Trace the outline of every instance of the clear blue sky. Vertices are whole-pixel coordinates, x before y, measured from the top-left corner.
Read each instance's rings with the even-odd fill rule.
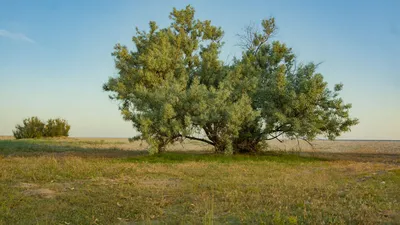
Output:
[[[14,126],[24,118],[35,115],[41,118],[60,117],[66,118],[72,126],[71,136],[110,137],[129,137],[136,134],[130,123],[123,121],[117,108],[117,104],[109,100],[106,93],[102,91],[102,85],[109,77],[116,74],[113,59],[110,54],[115,43],[119,42],[132,46],[130,41],[136,26],[143,29],[147,28],[148,21],[153,20],[163,27],[169,24],[168,15],[173,7],[182,8],[188,4],[193,4],[200,19],[211,19],[215,25],[222,26],[225,31],[225,45],[220,59],[229,60],[234,56],[240,56],[241,49],[235,45],[238,41],[235,35],[251,22],[257,23],[270,16],[274,16],[280,29],[277,38],[294,48],[301,62],[324,62],[318,69],[330,84],[342,82],[344,86],[343,97],[345,101],[353,103],[352,115],[360,119],[360,124],[341,138],[380,139],[400,139],[400,0],[320,1],[163,1],[151,1],[51,0],[0,0],[0,135],[10,135]]]

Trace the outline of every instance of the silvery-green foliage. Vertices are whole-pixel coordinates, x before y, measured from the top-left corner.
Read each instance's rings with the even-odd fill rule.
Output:
[[[104,84],[103,89],[111,93],[110,98],[118,101],[124,120],[131,121],[140,134],[131,140],[145,139],[150,145],[150,153],[162,152],[168,144],[187,138],[201,141],[214,145],[216,151],[227,154],[258,151],[263,141],[284,135],[290,138],[303,138],[309,140],[319,135],[325,135],[331,139],[350,129],[358,121],[349,117],[350,104],[344,104],[337,94],[343,86],[337,85],[333,91],[329,90],[321,74],[317,73],[315,64],[295,64],[296,58],[291,49],[279,41],[270,41],[275,31],[275,22],[273,18],[262,21],[262,32],[255,29],[247,29],[242,59],[235,59],[231,65],[225,65],[219,58],[223,33],[222,29],[212,25],[209,20],[201,21],[194,18],[195,10],[190,5],[181,10],[173,9],[170,15],[172,22],[168,27],[160,29],[155,22],[150,22],[148,31],[137,30],[137,34],[132,38],[135,48],[131,50],[120,44],[116,45],[113,54],[118,75],[110,78],[108,82]],[[197,136],[201,132],[205,137]]]

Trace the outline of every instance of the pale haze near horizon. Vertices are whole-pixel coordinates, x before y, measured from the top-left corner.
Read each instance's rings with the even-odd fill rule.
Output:
[[[275,38],[294,48],[300,62],[322,62],[318,69],[330,85],[342,82],[345,87],[341,95],[345,101],[353,104],[351,115],[360,119],[360,124],[338,138],[355,139],[400,139],[400,73],[398,67],[400,60],[400,1],[300,1],[179,1],[6,1],[0,0],[0,86],[0,135],[11,135],[16,124],[21,122],[23,118],[34,116],[44,119],[59,117],[67,119],[72,126],[70,135],[81,137],[130,137],[136,134],[130,122],[123,121],[116,103],[108,99],[108,94],[102,91],[102,85],[109,77],[117,74],[111,54],[114,45],[119,42],[133,48],[131,37],[135,34],[134,27],[147,30],[150,19],[156,21],[161,28],[170,24],[168,16],[173,7],[184,8],[188,3],[196,8],[196,17],[203,20],[210,19],[214,25],[221,26],[225,32],[224,45],[220,58],[229,64],[234,56],[239,57],[241,53],[236,34],[241,33],[244,27],[252,22],[257,23],[270,16],[275,16],[279,31]]]

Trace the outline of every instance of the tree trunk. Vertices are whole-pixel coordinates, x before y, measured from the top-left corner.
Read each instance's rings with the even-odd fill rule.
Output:
[[[261,148],[260,147],[260,142],[256,140],[246,139],[236,139],[234,142],[233,146],[234,150],[234,153],[255,153],[260,152]]]

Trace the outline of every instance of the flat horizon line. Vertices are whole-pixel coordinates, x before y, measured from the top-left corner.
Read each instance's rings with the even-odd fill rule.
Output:
[[[400,141],[400,139],[367,139],[359,138],[361,139],[353,138],[339,138],[332,141],[389,141],[387,142],[393,141],[397,142]],[[115,139],[128,139],[131,137],[114,137],[96,136],[69,136],[67,137],[74,138],[96,138]],[[318,138],[313,141],[331,141],[331,140],[324,138]],[[14,135],[0,135],[0,137],[11,137]],[[291,140],[289,139],[283,139],[286,140]]]

